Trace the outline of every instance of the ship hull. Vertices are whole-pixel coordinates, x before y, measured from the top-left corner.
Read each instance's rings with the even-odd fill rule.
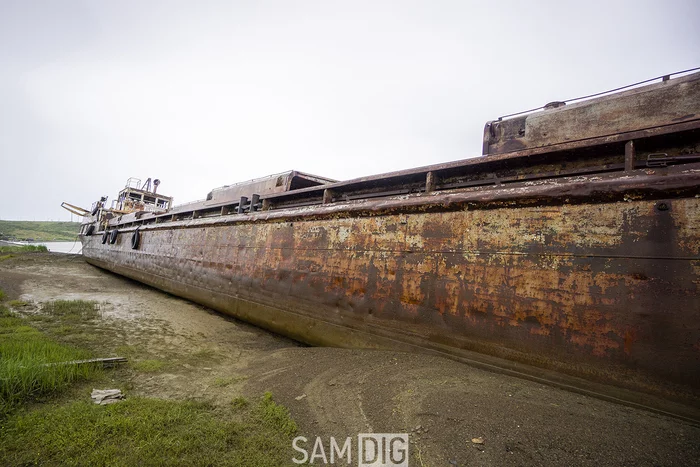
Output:
[[[684,404],[690,417],[697,418],[700,371],[700,258],[698,254],[700,167],[679,170],[663,169],[640,171],[621,177],[593,177],[545,182],[522,187],[448,193],[217,217],[139,226],[140,244],[133,250],[130,241],[134,228],[122,229],[115,243],[102,243],[100,235],[82,236],[84,257],[91,263],[270,330],[313,345],[428,351],[610,397],[678,413],[675,403]]]

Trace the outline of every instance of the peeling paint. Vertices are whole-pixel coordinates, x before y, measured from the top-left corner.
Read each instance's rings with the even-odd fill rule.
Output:
[[[208,293],[217,292],[232,300],[237,298],[271,304],[280,309],[309,314],[324,322],[370,332],[377,327],[391,330],[392,337],[428,346],[437,344],[501,355],[575,374],[597,373],[600,379],[624,384],[654,378],[696,388],[700,377],[696,344],[700,338],[698,231],[697,198],[675,199],[671,213],[655,211],[653,201],[568,205],[556,210],[536,207],[398,214],[350,219],[316,217],[303,222],[255,223],[200,227],[194,222],[180,229],[143,231],[141,249],[130,250],[128,233],[121,234],[115,245],[101,244],[98,236],[84,238],[84,254],[105,264],[114,264],[202,290],[192,297],[209,305]],[[312,344],[326,340],[307,328],[293,332]],[[238,317],[236,306],[218,301],[214,307]],[[673,228],[673,235],[656,236],[654,226]],[[665,364],[669,358],[678,362],[672,368]],[[472,340],[465,348],[464,338]]]

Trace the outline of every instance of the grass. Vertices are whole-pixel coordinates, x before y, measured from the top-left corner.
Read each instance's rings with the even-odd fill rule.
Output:
[[[147,373],[155,373],[161,371],[165,366],[165,362],[158,360],[142,360],[137,362],[133,365],[136,370]]]
[[[10,465],[49,464],[74,465],[221,465],[248,466],[289,465],[292,457],[291,438],[296,432],[296,425],[289,417],[287,410],[273,401],[271,394],[267,393],[245,412],[227,412],[206,403],[187,401],[171,401],[141,398],[129,398],[122,402],[106,406],[97,406],[86,401],[73,403],[58,407],[44,407],[8,420],[0,430],[0,458]]]
[[[42,396],[54,393],[68,386],[74,381],[90,377],[99,371],[90,365],[48,365],[46,364],[89,358],[90,352],[62,345],[50,339],[33,327],[26,324],[26,320],[17,316],[0,304],[0,418],[5,416],[20,405],[24,403]]]
[[[232,407],[235,409],[242,409],[248,406],[249,404],[248,400],[242,396],[238,396],[232,400]]]
[[[246,466],[290,465],[293,454],[290,441],[298,429],[286,408],[276,403],[269,392],[252,401],[237,396],[228,406],[216,406],[205,402],[164,400],[152,398],[130,397],[128,391],[135,388],[130,376],[134,371],[158,371],[167,365],[161,360],[144,360],[107,374],[91,366],[44,365],[50,363],[90,358],[89,352],[58,343],[29,325],[37,317],[48,318],[35,321],[65,343],[80,329],[81,336],[88,334],[83,320],[97,317],[99,308],[96,302],[58,300],[42,304],[42,313],[33,313],[24,318],[17,315],[0,302],[0,457],[2,465],[223,465]],[[88,400],[89,388],[98,381],[127,392],[127,400],[112,405],[98,406]],[[139,352],[134,346],[122,345],[118,350],[128,353]],[[222,380],[221,384],[238,381],[241,377]]]
[[[25,221],[12,221],[0,220],[0,239],[4,238],[18,240],[43,241],[73,241],[79,233],[80,223],[74,222],[47,222]]]
[[[44,303],[41,310],[46,314],[60,319],[66,321],[79,321],[93,319],[99,317],[99,305],[96,301],[74,300],[58,300]]]
[[[73,326],[65,325],[60,325],[53,329],[52,330],[52,334],[60,336],[64,336],[72,334],[78,332]]]
[[[16,256],[16,254],[36,252],[48,252],[47,246],[42,245],[12,245],[6,246],[2,245],[4,246],[0,246],[0,262],[6,260],[10,259]]]
[[[206,349],[201,349],[196,351],[191,354],[195,359],[200,359],[205,360],[210,359],[214,359],[217,357],[216,352],[212,349],[204,348]]]
[[[0,254],[0,261],[4,261],[8,259],[13,258],[19,253],[45,253],[50,250],[43,245],[0,245],[0,253],[6,253],[4,254]]]
[[[263,422],[264,425],[275,427],[289,437],[296,433],[297,429],[296,423],[290,418],[288,410],[283,406],[279,405],[274,402],[272,394],[267,391],[254,411],[255,418]]]
[[[38,252],[48,252],[47,246],[42,245],[11,245],[7,246],[0,246],[0,253],[15,253]],[[11,257],[14,255],[10,254],[6,257]]]
[[[247,379],[247,376],[233,376],[229,377],[219,377],[215,378],[212,384],[215,387],[226,387],[232,384],[238,383]]]
[[[226,387],[230,385],[233,381],[233,379],[231,378],[226,378],[218,377],[213,381],[212,385],[215,387]]]
[[[138,350],[136,347],[129,345],[119,345],[115,350],[118,355],[128,357],[133,356],[138,354]]]

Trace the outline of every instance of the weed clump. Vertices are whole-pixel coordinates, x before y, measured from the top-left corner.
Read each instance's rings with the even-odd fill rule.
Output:
[[[99,305],[96,301],[74,300],[57,300],[49,302],[43,304],[42,309],[44,313],[55,317],[59,317],[65,321],[77,321],[93,319],[99,317]]]
[[[241,396],[237,396],[239,397],[235,397],[232,401],[232,407],[235,409],[242,409],[248,406],[249,404],[248,400]]]
[[[212,385],[216,387],[226,387],[230,385],[233,381],[233,379],[231,378],[226,378],[218,377],[213,381]]]
[[[261,399],[255,411],[255,415],[258,419],[269,427],[291,436],[297,431],[296,423],[290,418],[288,409],[283,406],[279,405],[274,402],[271,392],[266,392]]]
[[[15,315],[12,311],[5,307],[1,305],[0,306],[0,318],[4,318],[15,317]]]
[[[157,360],[142,360],[134,364],[134,368],[139,371],[147,373],[154,373],[160,371],[164,368],[165,364],[163,361]]]

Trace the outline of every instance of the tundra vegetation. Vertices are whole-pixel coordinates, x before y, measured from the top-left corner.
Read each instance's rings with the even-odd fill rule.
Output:
[[[254,398],[238,396],[225,405],[199,400],[171,400],[129,396],[129,389],[134,389],[120,376],[124,371],[151,373],[161,371],[166,363],[156,360],[140,360],[124,369],[104,369],[93,364],[60,364],[94,357],[100,341],[86,337],[86,323],[101,319],[100,303],[80,300],[55,300],[38,306],[18,300],[11,300],[0,290],[0,465],[103,465],[107,464],[126,465],[282,465],[290,464],[289,449],[297,428],[286,408],[276,403],[269,392]],[[121,387],[127,396],[126,400],[110,405],[96,405],[88,398],[92,387]],[[133,355],[135,350],[124,345],[122,350]],[[91,343],[88,349],[80,343]]]
[[[0,240],[25,241],[35,241],[39,242],[54,241],[74,241],[78,234],[80,226],[79,222],[32,221],[16,221],[0,220]]]
[[[0,261],[8,260],[14,257],[19,253],[38,252],[47,252],[48,250],[46,246],[40,245],[9,245],[11,246],[0,245]]]

